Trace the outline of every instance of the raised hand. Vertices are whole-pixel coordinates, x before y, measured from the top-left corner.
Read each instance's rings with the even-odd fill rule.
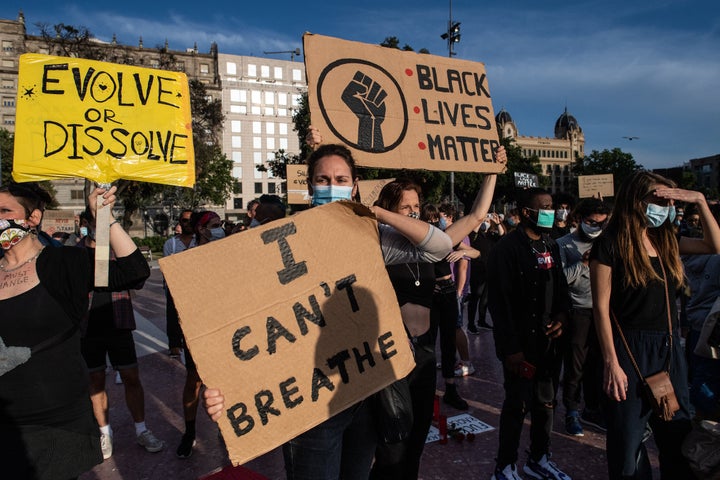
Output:
[[[357,71],[353,79],[344,90],[341,97],[344,102],[359,119],[358,136],[358,148],[369,151],[384,151],[384,146],[381,125],[385,118],[386,106],[385,101],[387,94],[380,84],[376,82],[370,77],[361,72]]]

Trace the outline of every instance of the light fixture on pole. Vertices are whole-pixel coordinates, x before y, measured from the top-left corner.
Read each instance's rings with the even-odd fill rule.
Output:
[[[447,41],[448,47],[448,55],[451,59],[456,54],[454,51],[454,45],[459,42],[461,37],[460,30],[460,22],[453,22],[452,15],[452,0],[449,0],[449,18],[447,31],[440,36],[443,39]],[[454,188],[454,172],[450,171],[450,203],[457,207],[455,199]]]
[[[296,48],[295,50],[281,51],[265,51],[262,53],[267,54],[279,54],[290,53],[291,59],[293,62],[296,55],[298,56],[302,54],[300,48]]]

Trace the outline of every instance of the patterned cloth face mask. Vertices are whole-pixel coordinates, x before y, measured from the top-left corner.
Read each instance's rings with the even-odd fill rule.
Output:
[[[26,220],[22,219],[0,219],[0,245],[3,250],[7,251],[31,233],[32,228],[28,226]]]

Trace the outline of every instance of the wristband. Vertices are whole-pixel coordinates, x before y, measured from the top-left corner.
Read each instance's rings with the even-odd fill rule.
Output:
[[[116,220],[118,219],[115,220],[109,224],[109,228],[110,228],[115,224],[119,224],[120,222],[120,220]]]

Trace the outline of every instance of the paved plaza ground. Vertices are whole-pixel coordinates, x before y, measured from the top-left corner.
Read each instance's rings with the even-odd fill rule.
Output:
[[[153,271],[143,290],[136,292],[134,302],[138,325],[136,333],[141,377],[145,390],[147,425],[168,447],[160,453],[148,453],[135,443],[133,423],[124,404],[123,387],[114,383],[114,374],[108,374],[107,385],[110,401],[111,424],[114,431],[114,453],[112,457],[82,476],[80,480],[195,480],[216,471],[229,464],[216,426],[202,411],[197,417],[197,446],[189,459],[177,459],[175,452],[184,429],[181,399],[185,373],[183,364],[167,355],[165,328],[165,299],[162,289],[162,276],[154,261]],[[424,480],[489,479],[492,474],[497,446],[497,430],[477,435],[473,442],[452,440],[444,445],[434,442],[425,447],[419,477]],[[494,354],[494,345],[491,331],[484,331],[480,335],[470,336],[470,351],[477,373],[458,381],[459,391],[470,405],[469,414],[497,429],[503,395],[501,367]],[[604,435],[587,427],[583,437],[572,437],[564,434],[564,411],[561,406],[557,412],[552,440],[553,460],[575,480],[607,479]],[[244,465],[249,469],[273,480],[285,478],[281,450],[276,449]],[[520,454],[520,466],[526,458],[529,424],[526,419]],[[451,416],[462,413],[442,404],[442,413]],[[656,450],[651,446],[651,459],[658,479]],[[438,371],[438,393],[445,386]]]

